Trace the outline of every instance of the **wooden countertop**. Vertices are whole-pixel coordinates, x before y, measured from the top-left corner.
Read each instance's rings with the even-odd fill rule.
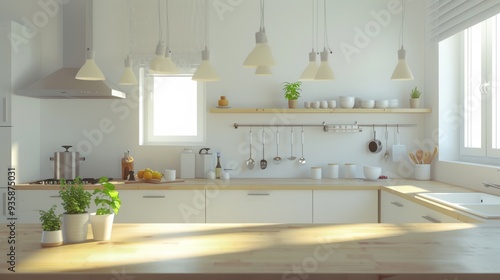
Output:
[[[111,242],[93,242],[90,229],[88,242],[41,249],[39,244],[41,233],[40,225],[19,225],[15,228],[16,244],[16,274],[7,271],[9,264],[4,261],[0,262],[0,279],[17,279],[42,273],[46,279],[68,279],[68,274],[91,275],[88,279],[109,279],[117,275],[123,277],[119,279],[176,279],[222,279],[210,277],[231,275],[236,277],[223,279],[246,279],[238,276],[253,275],[251,279],[306,279],[298,276],[311,276],[307,279],[332,279],[332,275],[355,274],[394,275],[406,274],[491,274],[498,279],[500,272],[498,257],[500,253],[500,225],[450,224],[405,224],[401,225],[385,224],[294,225],[272,224],[114,224]],[[2,260],[6,259],[8,228],[4,226],[0,228]],[[164,278],[168,274],[178,278]]]

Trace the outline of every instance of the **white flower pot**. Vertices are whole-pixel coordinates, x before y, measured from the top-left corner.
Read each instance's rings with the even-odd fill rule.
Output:
[[[81,214],[63,214],[62,221],[62,230],[64,243],[79,243],[83,242],[87,239],[89,216],[88,212]]]
[[[90,216],[90,221],[91,223],[93,236],[94,240],[110,240],[114,218],[114,214],[100,215],[96,215],[96,213],[91,213]]]
[[[59,246],[63,244],[63,239],[62,230],[57,230],[55,231],[42,231],[41,243],[41,247],[52,247]]]

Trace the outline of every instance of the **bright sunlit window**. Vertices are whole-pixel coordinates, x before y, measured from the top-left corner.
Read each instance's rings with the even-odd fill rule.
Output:
[[[141,134],[140,145],[160,145],[179,146],[202,145],[205,143],[205,102],[202,83],[191,80],[192,75],[144,75],[141,97]]]
[[[469,28],[462,32],[462,98],[463,106],[461,155],[482,158],[500,158],[500,133],[499,129],[500,119],[500,101],[498,97],[499,93],[497,83],[500,79],[500,75],[498,67],[500,64],[500,51],[499,47],[500,31],[500,14],[494,17]]]

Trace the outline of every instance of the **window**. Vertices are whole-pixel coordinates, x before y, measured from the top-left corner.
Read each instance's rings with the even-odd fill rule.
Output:
[[[192,80],[192,75],[150,75],[144,74],[144,69],[141,69],[140,73],[141,84],[140,113],[140,145],[190,146],[195,145],[201,146],[205,144],[205,101],[203,84]]]
[[[499,70],[500,62],[500,33],[500,14],[464,30],[461,35],[461,81],[462,103],[461,148],[461,156],[466,156],[493,160],[500,158],[500,103],[497,82],[500,78]]]

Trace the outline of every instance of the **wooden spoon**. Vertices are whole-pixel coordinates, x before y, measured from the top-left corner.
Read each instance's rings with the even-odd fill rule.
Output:
[[[435,146],[434,150],[430,158],[429,163],[431,163],[434,159],[436,156],[438,152],[438,146]]]
[[[426,151],[428,150],[424,151],[423,158],[423,163],[426,164],[430,164],[430,161],[431,155],[430,151]]]
[[[417,160],[415,156],[412,152],[409,152],[409,156],[412,161],[416,164],[418,164]]]
[[[417,150],[416,153],[416,157],[418,164],[423,164],[423,151],[421,150]]]

